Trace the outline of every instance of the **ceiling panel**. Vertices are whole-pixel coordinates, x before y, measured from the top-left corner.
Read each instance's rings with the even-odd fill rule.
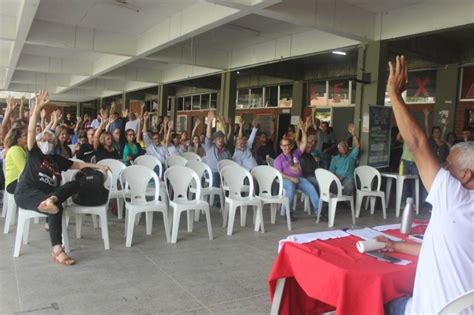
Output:
[[[0,3],[0,16],[3,16],[16,17],[19,11],[21,1],[17,0],[1,0]]]
[[[391,0],[342,0],[347,3],[354,5],[363,9],[373,12],[383,12],[395,10],[411,6],[425,2],[429,2],[429,0],[399,0],[395,1]]]
[[[107,54],[88,51],[75,50],[59,48],[43,46],[37,45],[25,44],[22,52],[25,54],[42,56],[49,57],[61,58],[79,60],[89,61],[91,62],[96,60],[101,57]]]

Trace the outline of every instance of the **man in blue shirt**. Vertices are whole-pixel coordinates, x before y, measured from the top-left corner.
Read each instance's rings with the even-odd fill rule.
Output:
[[[248,139],[243,133],[244,122],[241,118],[239,124],[240,125],[239,134],[236,143],[235,151],[233,156],[233,160],[241,166],[247,170],[250,171],[257,166],[256,160],[252,153],[252,148],[257,132],[258,121],[255,118],[252,122],[252,131]]]
[[[356,162],[358,158],[360,147],[360,143],[358,138],[355,133],[355,129],[354,124],[350,123],[348,127],[348,132],[352,135],[353,141],[353,149],[349,154],[349,148],[347,142],[343,141],[339,142],[338,147],[339,154],[332,158],[329,170],[333,173],[340,179],[341,183],[344,188],[342,193],[345,195],[352,195],[354,190],[354,171]]]

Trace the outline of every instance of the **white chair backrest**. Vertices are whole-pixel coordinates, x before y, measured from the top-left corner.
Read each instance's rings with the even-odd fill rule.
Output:
[[[100,161],[96,164],[104,165],[108,166],[110,169],[112,173],[112,178],[113,176],[111,187],[110,187],[112,191],[116,191],[118,190],[118,186],[117,184],[119,180],[120,176],[120,173],[127,167],[121,161],[113,159],[104,159]]]
[[[275,180],[277,180],[279,187],[277,196],[283,196],[283,181],[281,173],[273,167],[264,165],[261,165],[254,168],[251,172],[252,176],[257,180],[258,186],[259,195],[263,194],[268,195],[272,195],[272,185]]]
[[[159,171],[159,172],[158,176],[161,178],[163,174],[163,167],[161,163],[157,157],[150,155],[141,155],[134,160],[134,165],[141,165],[147,167],[152,170],[154,170],[158,165]]]
[[[354,179],[357,191],[358,190],[367,190],[372,191],[372,185],[374,178],[377,178],[377,186],[376,191],[380,191],[381,181],[381,176],[380,172],[376,169],[370,166],[358,166],[354,171]],[[358,183],[357,178],[359,178],[360,182],[360,186]]]
[[[274,163],[275,159],[271,157],[268,155],[267,154],[266,159],[267,165],[273,167],[274,165]]]
[[[62,184],[68,183],[69,182],[73,180],[74,180],[75,175],[80,171],[76,169],[69,169],[69,170],[62,172]]]
[[[183,157],[179,155],[175,155],[168,157],[165,162],[167,167],[168,168],[178,165],[181,166],[185,166],[187,162],[187,160]]]
[[[242,196],[243,188],[245,185],[248,190],[245,190],[249,197],[254,197],[254,184],[253,179],[251,175],[247,170],[243,168],[238,165],[229,165],[221,169],[221,177],[223,182],[222,185],[226,187],[229,193],[229,197],[238,196],[238,197]],[[248,185],[243,183],[247,177],[248,181]]]
[[[335,182],[337,187],[337,192],[334,197],[340,198],[342,195],[342,186],[340,180],[331,172],[321,168],[315,169],[315,176],[319,186],[320,190],[320,198],[325,201],[329,200],[331,196],[330,189],[332,183]]]
[[[158,201],[159,197],[160,182],[156,173],[152,170],[147,167],[140,165],[132,165],[123,170],[120,175],[120,182],[123,189],[124,198],[127,203],[136,204],[145,204],[153,201],[147,201],[145,196],[148,196],[147,191],[150,181],[153,180],[155,186],[154,197],[153,202]],[[128,196],[130,198],[130,202],[127,201]]]
[[[201,161],[195,160],[191,160],[187,162],[186,167],[188,167],[195,171],[197,175],[201,178],[201,184],[203,179],[207,184],[206,187],[212,187],[213,183],[213,179],[212,172],[209,166]]]
[[[238,166],[239,166],[239,164],[232,160],[226,159],[224,160],[222,160],[218,162],[218,170],[220,171],[225,167],[229,165]]]
[[[185,166],[177,165],[167,169],[164,174],[164,181],[166,185],[169,200],[173,201],[186,200],[184,201],[193,200],[200,200],[201,196],[201,183],[200,178],[196,172],[190,168]],[[188,194],[188,190],[190,186],[195,187],[194,198],[190,199],[190,194]]]
[[[181,156],[185,158],[185,159],[189,161],[194,160],[200,161],[202,160],[200,156],[194,152],[183,152]]]
[[[443,307],[439,313],[439,315],[458,314],[459,314],[464,310],[469,307],[471,307],[471,311],[472,313],[472,308],[474,305],[474,290],[469,290],[471,291],[466,292],[458,297],[450,301],[447,305]]]

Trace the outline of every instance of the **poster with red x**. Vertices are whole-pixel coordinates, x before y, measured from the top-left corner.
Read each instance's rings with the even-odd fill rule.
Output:
[[[436,70],[428,70],[426,71],[414,71],[408,73],[408,82],[406,100],[407,103],[435,103],[436,85]]]
[[[474,99],[474,66],[469,66],[471,67],[464,67],[462,70],[461,91],[460,99]]]

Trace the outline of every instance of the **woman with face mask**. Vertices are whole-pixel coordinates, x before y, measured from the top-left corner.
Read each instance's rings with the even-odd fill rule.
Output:
[[[60,155],[53,155],[55,136],[54,132],[47,129],[36,136],[36,123],[40,112],[44,105],[49,102],[47,91],[41,90],[36,93],[36,105],[34,109],[28,126],[27,141],[27,148],[28,152],[27,161],[24,170],[21,175],[15,190],[15,201],[19,207],[27,210],[36,211],[48,215],[49,229],[50,238],[52,246],[52,257],[55,262],[66,265],[71,265],[76,262],[64,252],[62,246],[62,227],[61,222],[63,209],[61,204],[75,193],[79,191],[81,185],[76,181],[71,181],[61,186],[61,172],[70,169],[82,169],[87,167],[107,172],[108,168],[104,166],[68,160]]]

